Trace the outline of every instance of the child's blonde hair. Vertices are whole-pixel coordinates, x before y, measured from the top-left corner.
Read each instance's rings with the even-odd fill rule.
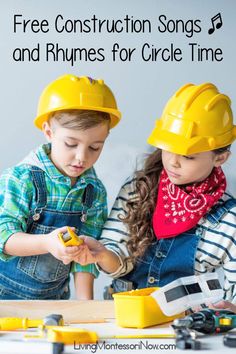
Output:
[[[88,110],[78,110],[74,109],[76,110],[68,110],[53,112],[49,119],[50,123],[54,120],[58,122],[62,127],[70,129],[81,130],[86,130],[93,127],[97,126],[101,124],[107,124],[110,129],[110,125],[111,119],[109,114],[104,112]]]

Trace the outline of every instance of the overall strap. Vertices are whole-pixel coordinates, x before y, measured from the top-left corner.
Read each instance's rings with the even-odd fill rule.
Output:
[[[36,166],[32,166],[31,169],[31,173],[32,179],[35,189],[36,196],[35,197],[36,202],[36,206],[34,211],[33,220],[36,221],[40,218],[40,214],[47,204],[47,191],[45,179],[44,171],[38,167]]]
[[[207,220],[212,224],[212,227],[216,227],[220,222],[224,215],[228,213],[230,210],[231,209],[236,206],[236,199],[232,198],[230,198],[223,204],[219,206],[213,207],[211,211],[206,215]]]

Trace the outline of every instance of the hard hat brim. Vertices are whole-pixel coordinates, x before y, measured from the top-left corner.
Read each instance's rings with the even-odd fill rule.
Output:
[[[94,108],[83,106],[84,107],[78,106],[70,106],[72,107],[67,107],[64,109],[60,107],[61,108],[56,108],[42,115],[37,116],[34,120],[34,124],[38,129],[42,130],[42,126],[44,122],[48,121],[50,115],[54,112],[62,111],[67,110],[65,111],[72,110],[86,110],[97,111],[107,113],[110,115],[111,120],[110,124],[110,128],[112,128],[116,126],[119,122],[121,118],[121,112],[115,109],[108,108],[94,107]]]
[[[195,137],[189,140],[183,137],[170,132],[164,131],[160,132],[153,131],[149,137],[148,136],[147,142],[151,145],[163,150],[176,154],[183,155],[189,155],[199,153],[199,146],[201,146],[201,151],[207,151],[212,150],[208,145],[206,139],[199,137]],[[205,144],[205,149],[204,147]]]
[[[236,138],[236,136],[229,132],[225,135],[223,140],[220,136],[221,143],[216,141],[211,137],[203,136],[196,136],[189,139],[171,132],[165,130],[161,130],[156,126],[147,140],[149,144],[158,148],[175,154],[184,155],[188,155],[197,154],[201,152],[210,151],[230,145],[231,145]]]

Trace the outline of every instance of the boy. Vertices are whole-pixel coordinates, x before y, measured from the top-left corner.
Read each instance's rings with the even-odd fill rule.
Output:
[[[93,299],[93,282],[98,273],[94,265],[82,266],[72,262],[77,258],[79,246],[66,247],[59,241],[58,232],[66,233],[66,226],[73,226],[77,233],[88,234],[94,238],[98,238],[107,215],[106,194],[105,188],[96,175],[93,165],[99,157],[110,129],[119,122],[121,115],[117,108],[115,99],[111,91],[102,80],[93,80],[87,77],[77,77],[73,75],[64,75],[48,85],[41,95],[38,108],[38,115],[34,122],[37,127],[42,130],[48,142],[29,154],[20,164],[5,171],[0,178],[0,233],[1,237],[0,270],[0,299],[68,299],[70,294],[69,287],[69,274],[73,271],[77,298],[82,299]]]

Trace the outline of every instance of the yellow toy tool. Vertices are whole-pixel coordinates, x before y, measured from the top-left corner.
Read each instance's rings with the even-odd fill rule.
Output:
[[[70,345],[76,343],[82,344],[89,343],[95,343],[99,340],[97,333],[95,332],[79,328],[63,327],[58,327],[49,328],[48,327],[46,337],[47,335],[47,340],[51,342],[58,342],[63,343],[66,345]]]
[[[119,335],[101,336],[100,338],[97,333],[89,330],[78,328],[62,327],[58,326],[58,327],[47,328],[47,334],[46,334],[48,342],[59,343],[57,342],[66,344],[64,345],[92,343],[96,343],[100,340],[115,339],[134,339],[141,338],[139,339],[162,338],[176,338],[176,334],[149,334]]]
[[[47,316],[43,319],[36,319],[22,318],[18,318],[10,317],[0,318],[0,330],[5,331],[17,330],[22,329],[32,328],[36,328],[43,325],[44,326],[62,326],[64,325],[64,321],[62,315],[53,314]]]
[[[78,344],[85,344],[90,343],[88,344],[96,343],[101,340],[103,341],[109,339],[143,339],[156,338],[154,339],[163,338],[176,338],[175,334],[152,333],[152,334],[145,333],[139,334],[110,335],[102,335],[100,338],[96,332],[81,328],[68,327],[62,326],[50,327],[44,326],[39,327],[40,332],[33,334],[32,333],[24,335],[25,340],[45,340],[49,342],[56,343],[62,343],[65,345],[72,345],[76,346]]]
[[[62,326],[47,326],[43,325],[39,327],[39,332],[26,334],[23,336],[27,340],[45,340],[49,342],[56,343],[62,343],[66,345],[71,345],[75,343],[79,344],[92,343],[96,343],[99,339],[97,333],[89,330],[78,328]]]
[[[67,227],[67,232],[63,234],[64,233],[59,233],[58,236],[60,240],[63,244],[63,245],[67,247],[68,246],[81,246],[79,245],[83,244],[83,240],[77,236],[75,232],[69,227]]]

